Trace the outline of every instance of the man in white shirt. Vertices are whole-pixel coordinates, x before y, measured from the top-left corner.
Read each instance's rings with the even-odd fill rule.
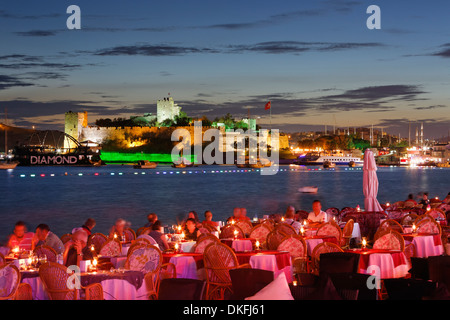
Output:
[[[309,222],[328,222],[329,219],[327,213],[321,210],[322,206],[320,201],[319,200],[315,200],[312,205],[313,211],[309,213],[308,218]]]
[[[293,206],[289,206],[286,211],[284,223],[291,225],[295,230],[298,235],[299,232],[301,227],[301,223],[297,221],[294,220],[295,214],[295,209]]]

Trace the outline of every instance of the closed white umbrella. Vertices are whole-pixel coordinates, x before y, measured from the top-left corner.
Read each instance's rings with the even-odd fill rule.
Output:
[[[378,212],[383,211],[383,209],[377,200],[378,186],[379,185],[376,170],[377,172],[377,167],[373,153],[370,149],[366,149],[364,154],[363,175],[363,191],[365,198],[364,203],[366,212]]]

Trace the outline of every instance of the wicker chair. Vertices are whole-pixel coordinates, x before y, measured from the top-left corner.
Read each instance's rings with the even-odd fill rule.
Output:
[[[395,220],[391,219],[385,219],[380,225],[377,230],[377,232],[380,231],[382,231],[390,229],[395,231],[399,233],[403,233],[404,231],[402,225]]]
[[[393,210],[400,209],[400,208],[404,208],[404,201],[398,201],[392,204],[392,206]]]
[[[325,211],[331,218],[331,216],[335,217],[339,217],[340,211],[338,208],[332,207],[325,210]]]
[[[235,224],[228,224],[222,228],[220,235],[220,239],[233,238],[235,237],[234,232],[235,231],[237,231],[237,238],[245,238],[245,236],[244,232],[240,227]]]
[[[42,256],[46,256],[48,262],[57,262],[57,252],[52,247],[45,245],[40,245],[33,250],[34,255],[38,257]]]
[[[103,288],[101,284],[99,283],[94,283],[85,288],[85,300],[104,300]]]
[[[411,264],[411,258],[416,256],[416,248],[414,244],[415,243],[411,243],[407,245],[406,245],[404,249],[404,253],[409,263],[410,266]]]
[[[297,233],[294,228],[290,225],[286,223],[283,222],[276,225],[275,228],[276,229],[283,232],[284,233],[288,235],[291,234],[297,234]]]
[[[244,233],[244,234],[247,238],[253,227],[252,223],[250,221],[246,220],[240,220],[236,222],[236,225],[241,228]]]
[[[412,225],[417,218],[418,217],[417,214],[413,213],[411,213],[404,216],[401,221],[401,225],[403,226],[407,226]]]
[[[68,233],[63,235],[60,238],[63,243],[64,244],[69,241],[72,240],[72,234]]]
[[[286,251],[290,253],[293,267],[294,274],[307,273],[308,271],[307,248],[306,241],[300,236],[291,234],[283,238],[277,249],[279,251]]]
[[[423,215],[419,215],[414,221],[414,223],[416,226],[424,220],[433,221],[434,221],[434,218],[427,214],[421,214]]]
[[[0,266],[0,283],[2,284],[0,288],[0,300],[7,300],[14,299],[19,285],[21,276],[19,269],[15,266],[11,264],[5,264],[2,266]]]
[[[127,257],[129,257],[132,252],[137,249],[143,247],[147,247],[145,246],[152,245],[146,240],[139,240],[141,241],[136,241],[131,244],[127,252]]]
[[[377,237],[374,241],[373,248],[376,249],[397,250],[403,252],[405,248],[405,244],[403,236],[399,233],[398,232],[391,229],[386,230],[382,231],[379,233],[377,233]]]
[[[446,218],[445,212],[440,209],[434,208],[435,209],[431,209],[427,214],[428,214],[436,220],[440,219],[445,220]]]
[[[100,250],[101,249],[103,245],[108,239],[104,234],[100,233],[95,233],[89,238],[87,246],[89,247],[94,246],[96,253],[99,254]]]
[[[441,235],[442,234],[442,230],[440,224],[434,220],[421,220],[417,225],[417,232],[423,234],[437,234]]]
[[[136,234],[134,230],[128,227],[126,228],[124,228],[124,232],[126,241],[129,242],[130,242],[136,239]]]
[[[204,234],[203,236],[198,238],[196,244],[193,246],[192,251],[195,253],[204,253],[205,248],[211,243],[219,241],[219,240],[216,236],[209,234]]]
[[[354,225],[354,223],[353,219],[351,219],[347,221],[343,229],[341,241],[340,243],[341,247],[345,248],[349,248],[350,246],[350,241],[352,237]]]
[[[14,300],[33,300],[32,292],[32,288],[30,284],[26,283],[20,283],[17,289],[17,291]]]
[[[68,268],[63,265],[56,263],[51,262],[47,262],[39,267],[39,276],[50,299],[51,300],[78,300],[80,296],[78,290],[83,290],[92,297],[97,295],[94,293],[98,290],[98,286],[101,285],[97,283],[89,285],[85,287],[81,286],[77,289],[75,285],[72,290],[68,286],[68,281],[70,276],[70,272],[68,272]]]
[[[320,261],[320,256],[322,253],[337,252],[343,252],[343,249],[341,248],[337,245],[333,243],[328,242],[325,242],[318,244],[313,250],[311,254],[311,265],[312,271],[315,275],[319,275],[320,269],[319,271]]]
[[[249,235],[249,237],[254,239],[260,242],[261,247],[264,248],[266,247],[266,243],[267,235],[273,230],[266,224],[262,223],[255,226],[254,226]]]
[[[157,244],[156,240],[152,237],[146,234],[142,234],[137,237],[136,241],[145,241],[152,245]]]
[[[304,220],[308,218],[309,214],[309,212],[304,210],[298,210],[295,215],[296,215],[299,220],[301,219]]]
[[[151,227],[142,227],[138,228],[136,232],[136,236],[138,237],[146,232],[147,232],[147,233],[151,231]]]
[[[339,245],[341,242],[342,235],[342,231],[340,227],[334,221],[330,221],[321,225],[318,229],[316,235],[319,236],[326,236],[335,237]]]
[[[270,250],[277,250],[278,246],[287,235],[287,234],[282,231],[278,229],[275,229],[268,233],[265,243],[266,243],[266,248]]]
[[[232,283],[229,270],[237,268],[251,268],[250,264],[239,265],[237,258],[233,250],[228,246],[217,241],[210,244],[204,249],[204,266],[206,273],[206,281],[207,285],[206,290],[206,300],[223,300],[227,291],[232,292]]]
[[[115,239],[109,239],[103,244],[101,248],[100,247],[99,255],[106,256],[117,256],[121,254],[122,250],[122,245],[119,240]]]

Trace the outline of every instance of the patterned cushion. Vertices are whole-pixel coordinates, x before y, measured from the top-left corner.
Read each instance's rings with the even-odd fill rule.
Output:
[[[267,236],[270,232],[271,231],[267,228],[261,225],[262,226],[259,226],[254,229],[253,230],[250,235],[250,238],[253,238],[261,242],[262,243],[266,241]]]
[[[341,233],[339,227],[335,225],[330,223],[326,223],[326,224],[319,228],[317,232],[317,235],[320,236],[328,236],[335,237],[339,242],[340,240]]]
[[[277,250],[282,251],[288,251],[293,258],[306,256],[305,255],[305,248],[303,243],[299,240],[293,237],[290,237],[285,240],[279,245]]]
[[[418,233],[431,234],[437,234],[439,233],[439,229],[437,225],[434,221],[426,221],[424,222],[419,224],[418,229]]]
[[[145,273],[150,272],[155,270],[159,267],[160,263],[160,252],[154,248],[143,247],[134,250],[128,258],[129,260],[129,269],[135,271],[141,271]]]
[[[389,233],[382,236],[376,240],[373,246],[374,249],[378,249],[397,250],[402,250],[401,244],[397,237],[390,233]]]
[[[8,296],[16,290],[16,286],[18,285],[18,279],[19,275],[15,269],[9,266],[6,266],[0,269],[0,297],[6,297]]]
[[[120,243],[116,242],[118,241],[110,240],[104,244],[99,253],[100,255],[105,256],[117,256],[121,254],[121,248]]]
[[[211,243],[215,241],[214,240],[209,238],[204,240],[203,240],[197,243],[197,244],[194,249],[194,252],[197,253],[203,253],[205,248]]]

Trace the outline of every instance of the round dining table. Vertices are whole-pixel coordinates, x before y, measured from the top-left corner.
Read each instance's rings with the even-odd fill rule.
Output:
[[[431,234],[409,233],[402,234],[406,244],[413,243],[415,247],[415,252],[414,257],[425,258],[432,256],[439,256],[444,253],[444,249],[441,238],[440,234]]]

